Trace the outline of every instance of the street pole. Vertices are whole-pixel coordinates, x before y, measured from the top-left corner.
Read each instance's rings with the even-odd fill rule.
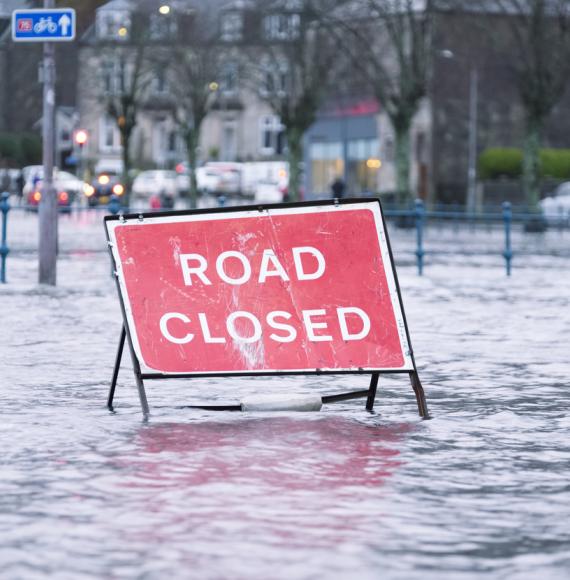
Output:
[[[472,67],[470,73],[470,89],[469,112],[469,127],[468,172],[467,195],[466,205],[468,213],[474,213],[476,206],[477,166],[477,137],[478,121],[477,117],[478,113],[478,68]]]
[[[58,227],[57,199],[53,181],[54,153],[55,94],[55,52],[54,43],[44,41],[43,51],[43,187],[41,199],[39,206],[39,283],[55,286],[56,282]],[[54,9],[54,0],[44,0],[44,9]]]

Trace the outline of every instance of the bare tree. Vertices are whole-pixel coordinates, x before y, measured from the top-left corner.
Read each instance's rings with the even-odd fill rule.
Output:
[[[261,34],[253,58],[249,59],[250,79],[255,83],[260,97],[268,103],[283,125],[287,144],[287,153],[289,165],[289,196],[291,201],[300,199],[301,171],[303,156],[303,136],[313,123],[325,96],[327,87],[333,73],[338,51],[333,38],[325,22],[325,16],[335,2],[319,0],[278,0],[268,1],[258,0],[256,10],[261,22]]]
[[[173,92],[176,100],[173,111],[174,118],[185,144],[189,166],[190,188],[190,206],[195,209],[198,198],[198,187],[196,173],[200,137],[203,123],[211,109],[214,101],[213,93],[217,90],[219,73],[219,54],[216,46],[205,42],[202,46],[195,45],[191,48],[183,48],[179,47],[175,49],[173,71],[177,80],[173,85]]]
[[[540,197],[540,149],[542,135],[545,123],[553,109],[562,97],[567,86],[570,69],[570,0],[494,0],[494,7],[507,15],[511,34],[510,40],[516,51],[516,58],[512,60],[516,80],[525,115],[525,128],[523,170],[523,177],[528,207],[536,211]]]
[[[346,53],[350,56],[351,64],[364,78],[390,118],[395,134],[395,154],[398,203],[405,203],[410,194],[410,133],[412,122],[428,89],[431,60],[431,43],[433,24],[433,12],[430,0],[419,3],[415,0],[356,0],[347,4],[337,15],[336,33]]]
[[[115,69],[116,76],[111,86],[106,86],[103,98],[107,114],[115,121],[121,137],[121,151],[123,167],[123,183],[125,187],[125,203],[129,205],[132,184],[130,172],[132,165],[130,146],[133,132],[137,124],[137,117],[145,87],[148,81],[145,74],[145,53],[144,42],[139,42],[134,46],[114,48],[110,62]]]

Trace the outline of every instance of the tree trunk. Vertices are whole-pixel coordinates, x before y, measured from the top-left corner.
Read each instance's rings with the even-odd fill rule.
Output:
[[[537,211],[540,197],[540,147],[542,123],[540,119],[528,116],[526,126],[526,132],[524,140],[523,175],[523,180],[525,193],[529,211],[533,212]]]
[[[198,198],[199,194],[198,189],[196,170],[197,155],[198,137],[199,133],[195,130],[188,130],[186,134],[186,140],[187,152],[189,167],[189,177],[190,181],[189,198],[189,204],[191,209],[197,208]]]
[[[124,188],[123,203],[126,207],[130,207],[132,183],[130,173],[131,166],[130,153],[130,146],[131,130],[123,130],[121,133],[121,137],[122,151],[121,151],[123,166],[123,173],[122,180]]]
[[[407,119],[394,123],[395,139],[396,186],[396,200],[399,206],[405,204],[409,201],[411,192],[410,183],[410,135],[411,119]]]
[[[289,178],[288,191],[289,201],[293,202],[300,201],[301,197],[301,164],[303,160],[303,133],[297,129],[292,129],[287,131],[288,158],[289,166]]]

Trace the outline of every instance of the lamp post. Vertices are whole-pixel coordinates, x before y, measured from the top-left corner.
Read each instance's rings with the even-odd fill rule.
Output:
[[[479,73],[476,66],[470,65],[469,100],[468,139],[468,160],[466,208],[469,213],[473,213],[476,208],[477,165],[478,123],[478,103],[479,81]],[[441,56],[447,59],[464,60],[456,56],[454,52],[448,49],[440,50]]]
[[[55,51],[53,42],[43,42],[43,113],[42,117],[43,163],[43,186],[42,195],[39,207],[39,283],[55,286],[56,282],[58,235],[58,211],[56,193],[53,182],[54,153],[55,97]],[[54,0],[44,0],[44,9],[52,9],[56,6]]]

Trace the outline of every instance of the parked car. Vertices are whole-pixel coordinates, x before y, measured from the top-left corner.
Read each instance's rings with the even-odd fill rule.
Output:
[[[287,185],[277,181],[263,180],[257,182],[254,194],[254,199],[256,203],[281,203],[286,200],[287,192]]]
[[[163,201],[161,207],[173,207],[176,198],[178,194],[178,186],[177,175],[175,171],[163,170],[148,170],[140,173],[133,181],[132,192],[133,198],[150,202],[150,198],[157,197]]]
[[[53,174],[53,182],[57,190],[66,192],[70,198],[70,204],[79,195],[83,192],[85,184],[82,180],[70,173],[54,167]],[[27,166],[22,169],[22,175],[24,180],[23,193],[25,199],[30,200],[30,194],[35,193],[38,189],[38,183],[42,181],[44,176],[43,166],[39,165]]]
[[[37,211],[42,197],[42,191],[43,181],[36,181],[36,188],[28,192],[26,199],[27,210],[28,209],[32,211]],[[70,213],[73,200],[76,197],[65,190],[56,187],[57,195],[57,200],[59,211],[66,213]]]
[[[134,201],[141,200],[150,204],[151,209],[158,209],[173,208],[179,190],[176,172],[162,169],[153,169],[155,170],[143,171],[136,176],[133,182],[133,187],[132,192]]]
[[[203,179],[205,186],[205,190],[209,193],[227,195],[239,195],[241,192],[241,174],[242,164],[230,162],[209,162],[202,168],[203,174]]]
[[[100,205],[107,205],[113,196],[121,199],[125,191],[125,187],[121,182],[119,175],[106,172],[100,174],[94,179],[92,183],[85,186],[84,191],[89,207],[94,207]]]
[[[564,182],[557,187],[552,194],[540,201],[540,207],[545,218],[549,221],[555,221],[567,219],[570,219],[570,181],[568,182]]]
[[[227,162],[209,162],[202,166],[197,168],[196,173],[197,185],[199,192],[212,195],[239,195],[241,191],[241,164]],[[178,189],[182,192],[188,192],[190,188],[190,178],[188,165],[184,162],[178,164],[176,168]]]

